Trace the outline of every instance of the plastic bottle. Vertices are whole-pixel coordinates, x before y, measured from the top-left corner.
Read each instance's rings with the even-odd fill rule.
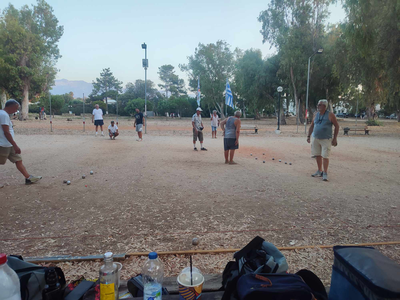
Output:
[[[7,264],[7,258],[6,254],[1,253],[0,256],[0,300],[21,300],[20,287],[20,282],[17,274]]]
[[[118,271],[117,265],[113,264],[113,252],[108,252],[104,254],[104,265],[100,269],[99,275],[100,285],[100,300],[118,300],[119,296],[118,291],[118,285],[117,281]]]
[[[149,257],[144,266],[142,271],[142,275],[144,288],[143,296],[144,294],[144,300],[162,300],[162,289],[163,275],[164,277],[163,270],[163,266],[162,262],[158,258],[157,252],[151,252],[148,257]]]

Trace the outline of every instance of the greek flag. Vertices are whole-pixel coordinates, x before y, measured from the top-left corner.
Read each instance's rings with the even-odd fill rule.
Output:
[[[231,107],[234,108],[233,101],[233,95],[231,90],[230,87],[228,80],[227,79],[225,94],[225,103],[226,105]]]
[[[199,78],[198,76],[198,81],[197,96],[197,104],[199,108],[200,106],[200,93],[201,95],[200,90],[200,83]]]

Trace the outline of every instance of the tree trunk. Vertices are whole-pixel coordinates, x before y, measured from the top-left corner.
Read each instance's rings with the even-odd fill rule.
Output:
[[[298,96],[297,91],[296,85],[294,80],[293,69],[294,68],[290,67],[290,77],[293,89],[293,93],[295,100],[296,112],[296,116],[297,114],[299,121],[300,119],[300,124],[303,123],[304,123],[304,118],[300,113],[300,100]]]
[[[216,102],[215,103],[217,110],[221,116],[221,119],[225,119],[224,109],[224,105],[223,103],[219,104],[220,103]]]
[[[5,89],[2,89],[1,94],[1,108],[4,109],[5,104],[7,100],[7,97]]]
[[[29,80],[27,79],[25,79],[23,85],[23,98],[21,111],[20,116],[20,120],[26,120],[28,119],[29,105]]]

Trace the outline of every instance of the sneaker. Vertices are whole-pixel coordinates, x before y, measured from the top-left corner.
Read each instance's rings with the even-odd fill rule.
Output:
[[[322,172],[318,170],[318,171],[311,175],[313,177],[322,177],[323,176],[323,172]]]
[[[113,138],[111,135],[110,137],[111,141]]]
[[[28,185],[35,183],[42,179],[42,176],[31,176],[27,179],[25,179],[25,184]]]
[[[101,136],[104,136],[104,133],[101,133]]]
[[[194,151],[198,151],[197,147],[194,147]]]
[[[323,176],[323,181],[328,181],[328,176],[326,172],[323,172],[322,178]]]
[[[202,151],[206,151],[208,150],[204,147],[202,147],[201,149]]]

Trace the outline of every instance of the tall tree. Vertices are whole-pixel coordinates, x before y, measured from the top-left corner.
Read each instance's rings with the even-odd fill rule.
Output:
[[[175,74],[173,65],[164,65],[160,67],[159,68],[159,72],[158,70],[159,77],[163,84],[158,84],[158,86],[164,89],[166,98],[170,96],[178,97],[186,94],[185,89],[185,85],[184,80],[179,78],[179,76]]]
[[[52,7],[43,0],[38,0],[36,5],[30,7],[26,5],[19,10],[10,4],[3,12],[0,21],[0,75],[0,88],[11,96],[22,99],[21,119],[27,119],[29,107],[29,97],[32,87],[35,87],[37,93],[48,91],[50,86],[53,84],[56,73],[55,65],[57,61],[61,56],[57,44],[63,33],[63,26],[59,26],[57,18],[53,13]]]
[[[269,41],[273,46],[277,47],[281,56],[280,69],[280,77],[286,80],[288,86],[295,101],[297,115],[301,116],[300,111],[300,100],[305,98],[306,85],[307,79],[307,65],[308,59],[321,45],[321,39],[324,33],[324,22],[328,14],[328,6],[334,0],[271,0],[268,9],[261,12],[258,20],[262,23],[261,33],[263,37],[263,42]]]
[[[99,94],[106,98],[106,113],[108,114],[108,100],[107,98],[110,97],[110,93],[111,91],[118,92],[122,91],[122,81],[117,80],[114,76],[112,72],[111,73],[110,68],[104,68],[100,74],[100,78],[96,78],[96,80],[92,82],[93,86],[92,95],[99,95]]]
[[[205,45],[200,43],[196,49],[194,55],[188,57],[188,64],[180,65],[181,70],[187,72],[189,79],[189,85],[193,91],[197,91],[197,87],[198,83],[197,78],[200,77],[201,87],[201,92],[203,96],[202,101],[208,108],[212,109],[215,107],[222,117],[224,117],[224,98],[223,94],[225,90],[226,80],[233,78],[234,64],[234,55],[225,41],[218,41],[214,44],[209,44]]]

